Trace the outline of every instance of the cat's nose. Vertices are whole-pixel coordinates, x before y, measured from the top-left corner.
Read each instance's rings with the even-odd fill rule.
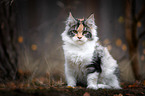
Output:
[[[81,39],[83,37],[78,37],[78,39]]]

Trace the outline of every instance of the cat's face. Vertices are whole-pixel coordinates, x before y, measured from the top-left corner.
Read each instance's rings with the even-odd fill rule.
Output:
[[[88,19],[74,19],[74,18],[71,14],[71,12],[66,22],[66,31],[65,29],[66,34],[70,40],[72,40],[73,43],[79,44],[83,44],[87,42],[87,41],[91,41],[93,40],[95,36],[93,35],[96,35],[96,30],[94,34],[93,32],[91,31],[96,29],[96,26],[94,21],[94,17],[93,13]]]
[[[70,25],[69,24],[70,28],[68,31],[68,35],[71,39],[72,37],[72,40],[79,44],[85,43],[87,40],[92,40],[92,36],[91,29],[86,23],[84,19],[76,19],[74,23]]]

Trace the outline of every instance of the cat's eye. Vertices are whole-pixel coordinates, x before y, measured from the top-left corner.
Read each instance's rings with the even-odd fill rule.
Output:
[[[73,33],[77,34],[79,32],[75,30],[72,30],[72,34]]]
[[[91,33],[88,31],[83,31],[83,35],[86,35]]]
[[[92,36],[91,32],[87,31],[83,31],[83,35],[87,38],[92,38]]]
[[[74,37],[75,35],[75,34],[79,33],[75,30],[72,30],[68,32],[68,34],[70,37]]]
[[[83,31],[83,35],[87,34],[89,32],[87,31]]]

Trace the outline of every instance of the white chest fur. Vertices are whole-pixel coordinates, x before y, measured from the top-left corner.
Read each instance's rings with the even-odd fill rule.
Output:
[[[81,45],[77,46],[69,44],[67,44],[63,45],[64,52],[65,56],[65,68],[66,74],[69,72],[71,72],[72,75],[73,73],[75,77],[79,79],[77,80],[81,80],[86,78],[86,65],[91,63],[93,55],[95,48],[95,43],[93,42],[88,42],[84,45]]]
[[[92,59],[95,48],[95,42],[94,44],[92,43],[88,44],[90,43],[86,43],[85,45],[81,45],[77,46],[69,44],[67,44],[63,46],[65,57],[69,63],[70,62],[71,62],[76,65],[79,64],[84,64],[89,63]]]

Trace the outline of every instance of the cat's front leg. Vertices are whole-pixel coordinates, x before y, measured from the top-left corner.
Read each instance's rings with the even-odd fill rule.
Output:
[[[89,73],[87,77],[87,88],[92,89],[98,90],[96,89],[98,89],[97,80],[98,82],[98,77],[99,73],[95,72],[93,73]]]
[[[69,75],[68,74],[66,78],[67,80],[67,86],[75,87],[76,85],[76,81],[74,77],[75,76]]]
[[[75,87],[76,85],[76,79],[72,71],[70,70],[68,69],[70,68],[65,68],[65,73],[67,84],[67,86]]]

